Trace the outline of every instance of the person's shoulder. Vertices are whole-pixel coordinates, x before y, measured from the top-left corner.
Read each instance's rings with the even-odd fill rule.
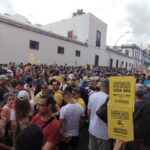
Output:
[[[76,107],[78,110],[83,111],[84,111],[83,107],[79,104],[77,103],[73,106]]]
[[[31,123],[32,124],[36,123],[40,118],[41,120],[41,116],[38,114],[36,115],[32,118]]]
[[[58,121],[55,117],[50,125],[51,126],[56,128],[60,128],[60,124],[59,119]]]

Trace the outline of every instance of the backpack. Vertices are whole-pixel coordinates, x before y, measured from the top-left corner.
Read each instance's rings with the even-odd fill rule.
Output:
[[[96,112],[97,116],[104,122],[107,123],[107,106],[109,99],[109,97],[107,97],[103,105],[102,104]]]

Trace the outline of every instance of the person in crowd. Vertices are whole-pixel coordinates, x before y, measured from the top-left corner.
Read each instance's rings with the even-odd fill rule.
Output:
[[[87,107],[88,99],[88,92],[84,86],[80,84],[80,78],[76,78],[75,81],[75,87],[79,88],[80,89],[81,99],[82,97]]]
[[[51,96],[42,96],[39,102],[38,103],[38,109],[39,113],[31,120],[30,124],[34,124],[42,128],[42,129],[44,136],[44,140],[42,150],[58,150],[58,148],[57,146],[59,142],[60,136],[60,124],[58,120],[52,115],[52,108],[55,103],[54,98]]]
[[[142,108],[142,104],[143,105],[145,101],[144,100],[145,89],[143,85],[144,84],[136,84],[135,95],[135,112],[139,110],[140,108],[141,106]]]
[[[84,100],[81,98],[80,93],[80,89],[78,88],[74,88],[72,91],[73,98],[75,99],[76,103],[80,105],[84,110],[85,112],[86,110],[86,106]]]
[[[144,95],[144,100],[146,101],[150,101],[150,84],[147,84],[146,89],[146,93]]]
[[[30,120],[30,116],[31,108],[29,101],[29,94],[25,91],[23,90],[18,93],[18,96],[15,102],[15,104],[14,109],[11,110],[10,121],[11,121],[12,137],[13,145],[15,144],[15,140],[18,133],[29,125]]]
[[[147,85],[150,84],[150,76],[147,76],[147,79],[144,83],[144,84],[145,89]]]
[[[42,150],[43,142],[43,136],[42,129],[36,125],[29,125],[28,127],[21,131],[18,135],[16,139],[15,148],[15,150]]]
[[[66,77],[62,77],[62,82],[60,88],[63,92],[64,91],[68,85],[67,84],[67,78]]]
[[[7,75],[0,75],[0,104],[1,106],[4,100],[3,98],[4,94],[8,92],[8,90],[5,84],[6,76]]]
[[[101,84],[101,91],[95,93],[90,96],[88,106],[88,115],[90,120],[89,131],[90,135],[89,144],[89,149],[92,150],[110,150],[111,148],[111,144],[108,137],[108,131],[107,124],[100,119],[96,114],[96,112],[100,106],[104,104],[108,96],[109,90],[109,81],[107,80],[103,80]]]
[[[61,108],[60,113],[60,117],[61,131],[61,135],[60,150],[69,150],[70,147],[73,150],[77,150],[78,146],[79,138],[79,129],[82,124],[84,117],[84,111],[82,107],[76,103],[74,99],[72,97],[72,93],[68,91],[65,91],[63,94],[63,98],[66,105]]]
[[[41,90],[37,95],[36,93],[35,100],[36,105],[37,104],[42,96],[43,95],[45,95],[46,94],[48,89],[48,85],[46,84],[42,84],[41,86]]]
[[[54,80],[52,84],[52,88],[54,91],[54,98],[56,102],[59,106],[60,108],[62,105],[63,100],[62,97],[62,93],[60,89],[59,90],[60,84],[60,82],[59,82],[55,80],[55,82]]]

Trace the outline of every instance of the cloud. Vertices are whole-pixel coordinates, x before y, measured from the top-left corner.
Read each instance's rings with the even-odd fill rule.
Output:
[[[0,0],[0,9],[2,13],[13,13],[14,12],[14,8],[13,5],[10,0]]]
[[[126,8],[127,8],[128,16],[127,15],[127,20],[131,29],[133,34],[134,34],[135,38],[137,38],[137,41],[142,42],[140,43],[145,42],[142,44],[147,44],[147,42],[150,42],[150,1],[148,0],[137,0],[133,2],[128,4]]]

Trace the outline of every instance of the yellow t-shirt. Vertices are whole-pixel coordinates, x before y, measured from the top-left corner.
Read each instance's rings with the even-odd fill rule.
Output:
[[[40,100],[40,99],[42,96],[42,92],[40,92],[36,94],[35,99],[36,105]]]
[[[59,90],[55,92],[54,97],[55,100],[58,105],[61,106],[62,104],[63,99],[62,96],[62,92]]]
[[[76,98],[76,103],[78,103],[84,110],[85,111],[86,110],[86,106],[84,100],[82,98],[78,98],[77,100]]]

